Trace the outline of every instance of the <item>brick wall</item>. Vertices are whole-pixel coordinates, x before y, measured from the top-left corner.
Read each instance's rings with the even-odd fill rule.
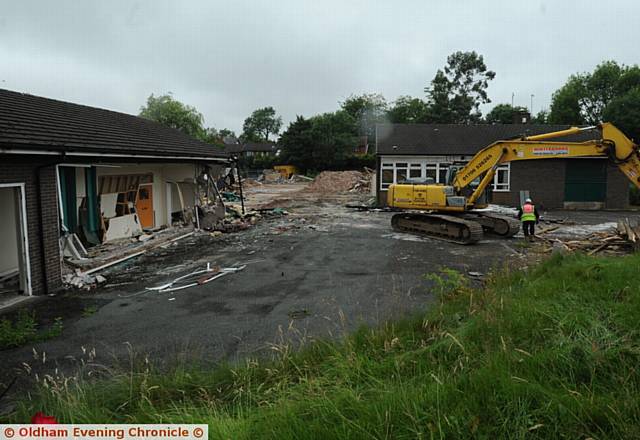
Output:
[[[4,156],[0,168],[0,183],[25,183],[25,195],[26,201],[29,256],[31,273],[32,294],[44,294],[54,292],[61,287],[61,272],[59,246],[58,207],[55,166],[45,159],[39,160],[35,158],[27,162]]]
[[[506,193],[493,193],[493,202],[518,207],[520,190],[528,190],[534,202],[543,208],[552,209],[563,208],[564,204],[565,182],[565,173],[567,161],[572,159],[549,159],[547,160],[525,161],[511,162],[511,191]],[[624,209],[628,207],[629,193],[629,182],[615,165],[610,164],[607,169],[607,190],[605,204],[605,209]],[[573,159],[574,160],[591,160],[589,159]]]
[[[607,185],[606,202],[605,207],[608,209],[627,209],[629,206],[630,187],[631,183],[625,175],[620,171],[618,167],[610,163],[607,169]]]
[[[531,196],[535,203],[543,209],[558,209],[564,207],[566,160],[587,160],[589,159],[543,159],[532,161],[511,161],[510,192],[494,192],[492,196],[492,203],[513,206],[519,206],[519,191],[524,190],[529,190]],[[624,209],[628,207],[629,193],[629,182],[615,165],[609,165],[607,171],[607,189],[605,205],[605,209]],[[386,205],[387,191],[378,191],[377,195],[378,203],[382,206]]]
[[[533,201],[543,209],[562,208],[564,203],[565,179],[565,170],[566,166],[564,160],[550,159],[544,159],[532,161],[515,161],[511,163],[511,173],[510,192],[506,193],[493,193],[493,202],[513,206],[519,206],[519,192],[522,190],[528,190]]]

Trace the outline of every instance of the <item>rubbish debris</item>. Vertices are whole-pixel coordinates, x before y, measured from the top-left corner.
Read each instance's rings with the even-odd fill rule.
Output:
[[[73,287],[80,289],[90,290],[98,284],[101,284],[107,281],[106,277],[100,275],[94,276],[85,272],[83,273],[78,269],[74,272],[65,274],[62,278],[63,283],[68,286]]]
[[[368,172],[352,171],[323,171],[312,181],[305,191],[325,193],[350,192],[369,193],[371,189],[371,180],[372,173]]]
[[[212,266],[208,262],[206,269],[194,271],[190,273],[179,277],[168,283],[159,286],[146,288],[149,291],[155,291],[160,293],[177,291],[196,286],[206,284],[216,279],[220,278],[229,274],[238,272],[246,268],[246,264],[238,267],[222,268],[218,266]]]
[[[589,255],[594,255],[601,252],[605,252],[609,254],[623,254],[636,251],[640,248],[640,226],[637,222],[631,222],[626,218],[618,221],[617,224],[613,223],[606,223],[602,225],[595,225],[589,234],[579,238],[562,239],[554,237],[543,237],[539,232],[536,237],[551,244],[549,251],[556,252],[569,252],[580,251],[585,252]],[[550,232],[558,227],[548,229],[542,232]]]
[[[137,214],[128,214],[117,217],[109,218],[107,224],[108,224],[104,241],[107,242],[127,237],[138,236],[143,234]]]

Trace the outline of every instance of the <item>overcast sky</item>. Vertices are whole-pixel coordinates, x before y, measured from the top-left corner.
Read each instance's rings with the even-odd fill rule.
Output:
[[[333,110],[352,93],[381,92],[390,102],[400,95],[424,96],[423,90],[451,52],[475,50],[484,56],[487,66],[497,74],[488,91],[493,103],[510,103],[515,92],[515,104],[529,107],[532,93],[534,113],[549,106],[551,95],[572,73],[592,70],[599,62],[610,59],[627,64],[638,64],[640,2],[636,0],[589,1],[449,0],[389,1],[311,0],[232,1],[142,1],[88,0],[54,1],[0,0],[0,87],[12,90],[135,114],[151,93],[172,92],[175,98],[196,108],[204,114],[206,125],[240,131],[245,117],[258,107],[273,106],[287,123],[298,114],[306,116]]]

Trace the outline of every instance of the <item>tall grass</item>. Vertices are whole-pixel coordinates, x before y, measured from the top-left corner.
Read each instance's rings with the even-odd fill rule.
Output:
[[[507,272],[492,276],[484,289],[472,289],[459,274],[448,270],[434,278],[440,300],[425,314],[372,329],[363,328],[339,342],[315,341],[297,353],[280,346],[281,355],[271,361],[249,361],[241,367],[197,368],[181,367],[168,372],[154,371],[146,361],[129,367],[126,373],[109,372],[100,380],[49,378],[30,399],[24,399],[10,419],[15,422],[26,421],[35,410],[42,410],[66,422],[158,422],[209,423],[211,438],[253,439],[258,438],[299,439],[338,438],[361,439],[468,438],[640,438],[640,297],[639,256],[619,258],[594,258],[579,256],[557,256],[527,272]]]

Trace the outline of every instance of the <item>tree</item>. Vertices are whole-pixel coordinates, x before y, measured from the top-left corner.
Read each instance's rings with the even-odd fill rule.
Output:
[[[485,119],[487,123],[513,124],[515,121],[515,117],[523,113],[528,113],[528,111],[525,107],[517,106],[514,107],[509,104],[498,104],[487,114]]]
[[[148,97],[146,105],[141,107],[139,116],[155,121],[168,127],[177,129],[190,136],[201,139],[204,135],[204,130],[203,126],[204,120],[202,114],[197,111],[194,107],[186,105],[176,100],[174,100],[170,93],[157,97],[152,94]]]
[[[281,136],[278,143],[282,151],[282,160],[298,167],[303,171],[312,170],[322,170],[340,168],[346,165],[353,153],[353,149],[357,140],[357,132],[355,119],[345,111],[341,110],[336,112],[318,115],[308,119],[298,115],[295,121],[291,123]]]
[[[428,104],[419,98],[413,98],[410,96],[401,96],[394,101],[392,106],[387,113],[387,119],[393,123],[422,123],[427,122],[429,111]]]
[[[282,118],[276,115],[276,110],[272,107],[266,107],[255,110],[249,117],[245,119],[243,126],[243,132],[242,137],[244,141],[264,142],[268,142],[270,134],[278,134],[282,125]]]
[[[495,73],[487,69],[482,55],[478,55],[475,51],[469,52],[458,51],[448,56],[444,71],[438,70],[429,87],[425,88],[430,110],[429,118],[434,122],[447,123],[467,123],[478,122],[481,116],[479,105],[491,102],[486,92],[489,82],[495,78]]]
[[[228,138],[236,138],[236,135],[234,131],[229,129],[224,128],[218,131],[219,136],[223,139]]]
[[[562,124],[583,125],[585,121],[581,111],[580,100],[584,95],[582,79],[575,75],[570,77],[566,84],[564,85],[552,95],[552,100],[549,117],[549,122],[553,124]]]
[[[371,94],[352,95],[345,100],[341,105],[341,109],[353,118],[357,125],[358,134],[362,136],[366,135],[372,138],[375,136],[375,124],[385,121],[387,109],[387,103],[383,95],[376,93],[369,93]]]
[[[548,112],[545,110],[540,110],[536,116],[531,118],[531,123],[538,124],[547,124],[548,122]]]
[[[614,61],[605,61],[598,65],[592,73],[573,74],[562,87],[553,94],[549,118],[550,122],[562,124],[596,124],[602,121],[604,112],[610,102],[640,86],[640,68],[636,66],[629,67],[624,65],[620,65]]]
[[[295,121],[291,122],[279,139],[278,144],[281,149],[282,160],[296,166],[304,171],[313,168],[313,154],[314,140],[312,131],[313,129],[313,123],[310,119],[306,119],[302,116],[297,116]]]
[[[339,111],[332,113],[325,113],[312,118],[313,130],[312,128],[313,144],[313,165],[315,169],[329,169],[343,166],[347,157],[353,154],[353,149],[357,142],[357,138],[356,121],[350,114],[344,111]]]
[[[619,128],[628,136],[632,138],[637,142],[640,141],[640,87],[636,87],[626,93],[611,100],[603,112],[603,120],[611,122]]]

